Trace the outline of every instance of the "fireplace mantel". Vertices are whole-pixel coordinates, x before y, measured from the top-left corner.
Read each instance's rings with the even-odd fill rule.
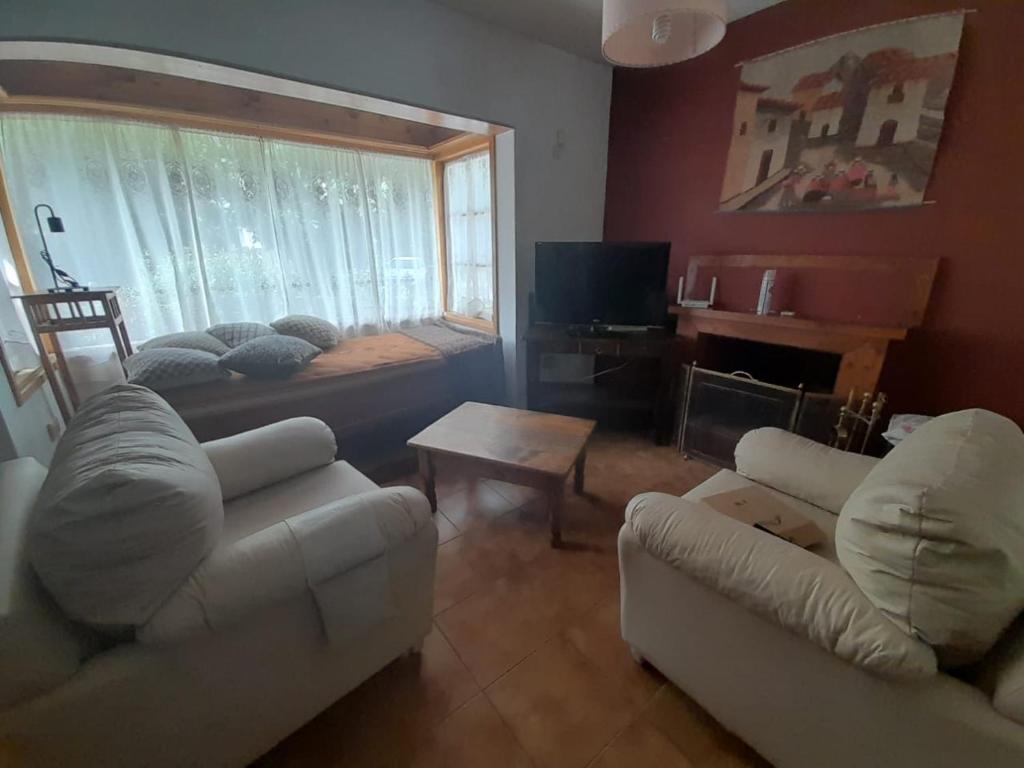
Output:
[[[677,335],[695,341],[700,333],[832,353],[841,355],[841,361],[833,392],[844,399],[852,389],[857,394],[875,391],[890,341],[905,339],[908,328],[902,327],[874,326],[826,321],[776,315],[764,315],[708,309],[700,309],[671,306],[668,311],[677,317]]]
[[[905,339],[908,330],[922,324],[938,267],[938,259],[903,256],[897,258],[850,255],[694,254],[689,256],[685,284],[690,292],[697,284],[698,272],[703,269],[714,273],[724,269],[846,271],[872,275],[881,281],[906,278],[907,286],[903,301],[892,309],[895,326],[887,327],[728,311],[671,306],[669,310],[677,319],[677,334],[690,342],[694,352],[699,334],[715,335],[837,354],[842,357],[833,392],[844,400],[852,389],[856,394],[875,393],[890,342]]]

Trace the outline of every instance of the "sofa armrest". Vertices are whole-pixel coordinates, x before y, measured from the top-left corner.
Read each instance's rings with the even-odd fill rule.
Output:
[[[735,460],[738,474],[837,514],[855,489],[878,462],[876,458],[842,451],[777,428],[761,428],[745,433],[735,448]]]
[[[647,552],[708,587],[724,595],[767,620],[805,638],[837,656],[878,675],[891,678],[922,678],[936,674],[936,658],[931,648],[901,631],[863,595],[849,576],[839,566],[797,546],[697,504],[667,494],[647,493],[633,498],[626,509],[626,525]]]
[[[428,526],[437,540],[428,500],[418,490],[407,487],[390,487],[344,498],[286,519],[239,540],[218,546],[136,634],[137,639],[144,643],[175,642],[197,634],[214,632],[233,624],[260,609],[307,592],[318,582],[345,574],[416,537]],[[303,527],[317,538],[313,559],[303,544]],[[376,528],[380,535],[372,540],[350,534],[369,525]]]
[[[310,417],[297,417],[202,444],[218,477],[224,501],[238,497],[310,470],[330,464],[335,460],[337,449],[334,433],[323,421]]]

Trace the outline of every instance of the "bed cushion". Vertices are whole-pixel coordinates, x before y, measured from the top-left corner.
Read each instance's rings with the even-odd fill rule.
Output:
[[[876,465],[842,508],[836,531],[837,557],[862,590],[897,626],[935,648],[941,665],[949,667],[971,663],[983,657],[1024,606],[1024,435],[1014,422],[989,411],[974,409],[944,415],[918,428]]]
[[[262,323],[250,322],[237,322],[213,325],[205,331],[219,340],[230,348],[234,348],[250,340],[264,336],[276,335],[276,331],[269,326]]]
[[[194,349],[207,352],[219,356],[228,351],[229,347],[216,337],[204,331],[189,331],[169,334],[153,338],[141,345],[139,349],[143,351],[153,349],[173,348]]]
[[[321,353],[321,349],[306,341],[295,336],[275,335],[255,338],[231,350],[220,358],[220,366],[256,378],[286,378],[306,367],[311,361]]]
[[[286,316],[271,323],[271,327],[279,333],[285,335],[300,338],[324,350],[332,349],[340,342],[340,333],[337,327],[326,320],[308,315],[295,314]]]
[[[210,382],[227,378],[231,375],[219,365],[219,357],[213,353],[196,349],[172,348],[145,349],[124,360],[128,383],[144,386],[158,392],[162,392],[186,386]]]
[[[207,456],[178,415],[160,397],[146,388],[122,383],[86,401],[71,422],[56,449],[48,476],[40,490],[29,528],[29,560],[43,584],[69,617],[109,633],[143,625],[216,545],[223,527],[223,509],[218,479]]]

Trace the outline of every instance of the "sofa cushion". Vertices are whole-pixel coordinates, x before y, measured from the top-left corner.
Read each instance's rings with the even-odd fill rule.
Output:
[[[220,358],[220,366],[256,378],[285,378],[299,371],[322,352],[319,348],[302,339],[290,336],[276,335],[253,339],[233,349]]]
[[[251,340],[264,336],[274,335],[278,332],[269,326],[262,323],[250,322],[237,322],[213,325],[205,331],[219,340],[231,349]]]
[[[1024,606],[1024,435],[1013,422],[992,412],[976,409],[944,415],[918,428],[874,467],[843,507],[836,530],[837,557],[864,593],[900,628],[935,648],[941,664],[948,667],[974,662],[985,654]]]
[[[344,575],[414,537],[422,528],[433,527],[429,504],[420,491],[406,487],[390,487],[338,498],[312,510],[279,505],[277,511],[282,520],[231,542],[225,539],[137,633],[141,643],[174,642],[192,635],[220,631],[270,604],[308,593],[310,589]],[[354,616],[367,611],[379,620],[381,610],[388,610],[386,598],[367,604],[359,600],[320,607],[322,620],[335,611]],[[359,579],[359,586],[364,589],[371,585]]]
[[[323,319],[308,315],[295,314],[286,316],[271,323],[271,327],[279,333],[285,335],[300,338],[324,350],[332,349],[340,342],[340,332],[335,325]]]
[[[920,678],[935,675],[936,659],[931,648],[897,629],[861,592],[839,565],[765,532],[721,514],[707,506],[662,493],[645,493],[633,498],[626,507],[626,530],[653,556],[758,615],[810,641],[838,657],[878,675],[891,678]]]
[[[219,365],[219,357],[212,353],[195,349],[175,348],[155,348],[141,351],[128,357],[125,361],[128,382],[149,388],[160,393],[186,386],[204,383],[230,377],[230,373]]]
[[[140,346],[140,351],[169,348],[193,349],[207,352],[219,356],[228,351],[229,347],[218,338],[204,331],[193,331],[168,334],[151,339]]]
[[[735,461],[738,474],[803,500],[838,515],[850,495],[877,463],[878,459],[853,453],[842,451],[777,428],[766,427],[753,430],[744,435],[735,448]]]
[[[71,422],[56,449],[49,473],[40,491],[29,529],[29,560],[46,588],[69,617],[111,632],[143,624],[215,546],[223,526],[223,510],[217,477],[206,455],[179,416],[160,397],[144,387],[119,384],[86,401]]]

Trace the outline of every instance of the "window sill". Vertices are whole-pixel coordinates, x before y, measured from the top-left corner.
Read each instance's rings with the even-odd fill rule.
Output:
[[[465,326],[480,331],[492,334],[497,336],[497,327],[495,322],[471,317],[450,312],[444,312],[443,318],[452,323]]]

